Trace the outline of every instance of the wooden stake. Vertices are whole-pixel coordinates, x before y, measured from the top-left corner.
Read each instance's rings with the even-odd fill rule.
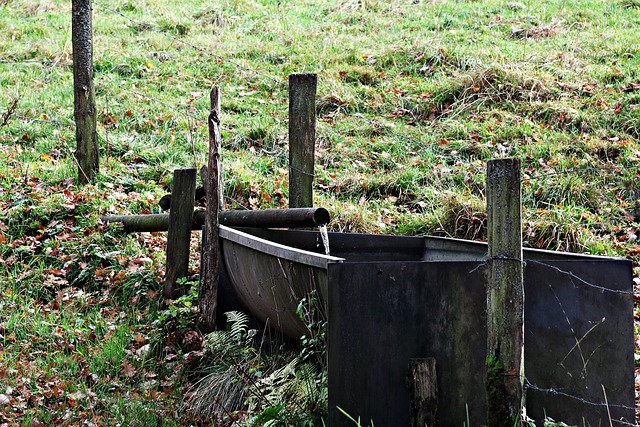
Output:
[[[314,173],[315,132],[316,128],[315,103],[317,80],[317,74],[291,74],[289,78],[289,179],[289,208],[313,207],[313,194],[312,189]]]
[[[407,378],[411,405],[410,410],[410,427],[416,427],[435,426],[436,420],[438,401],[437,376],[436,373],[436,362],[435,358],[427,358],[423,359],[410,359],[409,364],[409,370]]]
[[[97,116],[93,75],[92,20],[92,11],[91,0],[72,0],[72,34],[74,89],[74,116],[76,124],[76,142],[77,146],[75,155],[78,166],[78,179],[80,183],[85,184],[91,182],[99,169],[99,152],[97,138]]]
[[[502,159],[490,161],[487,166],[487,181],[488,253],[487,306],[487,369],[485,381],[487,396],[487,418],[488,426],[513,427],[520,418],[522,412],[524,371],[523,357],[524,353],[524,290],[523,283],[520,166],[520,159]]]
[[[184,294],[186,289],[178,283],[178,279],[187,277],[189,257],[190,241],[195,201],[196,169],[176,169],[174,173],[169,220],[166,256],[166,268],[165,297],[172,299]]]
[[[203,264],[204,270],[201,274],[203,278],[200,283],[199,296],[199,304],[202,321],[201,328],[208,333],[216,328],[217,302],[221,253],[219,238],[219,214],[224,209],[221,158],[220,107],[220,92],[218,86],[214,86],[210,92],[211,108],[208,122],[209,128],[209,156],[207,170],[202,174],[205,188],[207,207],[205,222],[205,230],[206,234]]]

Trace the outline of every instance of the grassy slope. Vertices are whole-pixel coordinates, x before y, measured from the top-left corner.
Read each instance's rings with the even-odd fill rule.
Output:
[[[0,392],[10,399],[6,417],[28,426],[31,421],[76,423],[89,418],[98,424],[180,424],[174,413],[184,375],[176,370],[190,343],[182,341],[187,324],[165,344],[158,360],[144,358],[145,345],[153,341],[163,266],[163,236],[124,236],[98,227],[96,219],[103,214],[151,212],[170,183],[172,169],[205,162],[208,92],[212,83],[221,85],[226,194],[229,207],[251,208],[287,205],[287,76],[294,72],[318,72],[318,138],[315,201],[333,212],[333,230],[418,234],[424,233],[484,239],[484,169],[487,159],[514,155],[523,159],[525,242],[526,246],[637,258],[637,218],[640,109],[639,45],[634,31],[640,22],[637,0],[517,2],[495,1],[232,1],[140,1],[94,2],[96,86],[100,113],[101,175],[95,186],[80,188],[67,179],[75,175],[69,3],[61,1],[6,0],[0,3],[0,113],[14,113],[0,130],[0,293]]]

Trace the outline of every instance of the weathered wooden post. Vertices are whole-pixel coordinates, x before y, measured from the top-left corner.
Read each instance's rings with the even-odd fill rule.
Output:
[[[78,166],[78,179],[81,184],[91,182],[99,169],[99,152],[97,138],[97,114],[95,102],[95,92],[93,78],[92,20],[92,11],[91,0],[72,0],[72,33],[74,92],[74,116],[76,124],[76,140],[77,146],[75,155]]]
[[[314,173],[315,132],[316,128],[315,101],[317,85],[317,75],[310,73],[304,74],[293,74],[289,76],[289,208],[313,207],[313,194],[312,189]]]
[[[204,267],[203,278],[200,283],[199,296],[199,306],[202,319],[202,328],[206,331],[213,331],[216,326],[217,300],[219,280],[220,260],[221,254],[219,244],[219,213],[224,209],[221,158],[220,107],[220,92],[218,86],[214,86],[210,93],[211,108],[208,120],[209,132],[209,154],[208,165],[203,174],[203,182],[205,190],[207,207],[205,223],[205,233],[203,257],[202,263]]]
[[[425,358],[423,359],[410,359],[407,380],[411,405],[410,406],[410,426],[413,427],[435,426],[437,413],[438,397],[436,367],[436,362],[435,358]]]
[[[489,427],[514,427],[520,418],[522,410],[524,373],[524,299],[522,249],[521,198],[521,175],[519,159],[500,159],[488,162],[486,191],[487,203],[488,231],[487,323],[487,351],[485,384],[487,397],[487,422]]]
[[[178,284],[178,279],[187,277],[188,273],[189,251],[195,201],[195,190],[197,173],[195,168],[175,169],[174,174],[171,198],[166,255],[165,297],[173,299],[185,293],[186,289]]]

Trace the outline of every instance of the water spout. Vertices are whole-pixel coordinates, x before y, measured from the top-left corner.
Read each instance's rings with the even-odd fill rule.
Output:
[[[329,242],[328,232],[327,229],[326,224],[320,224],[319,226],[318,224],[319,233],[321,237],[325,252],[326,255],[330,255]]]

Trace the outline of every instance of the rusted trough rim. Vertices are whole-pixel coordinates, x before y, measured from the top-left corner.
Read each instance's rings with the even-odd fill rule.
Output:
[[[336,257],[299,249],[289,246],[284,245],[260,238],[220,224],[219,229],[220,238],[231,241],[238,244],[275,257],[310,266],[325,269],[330,262],[343,262],[345,258]]]

